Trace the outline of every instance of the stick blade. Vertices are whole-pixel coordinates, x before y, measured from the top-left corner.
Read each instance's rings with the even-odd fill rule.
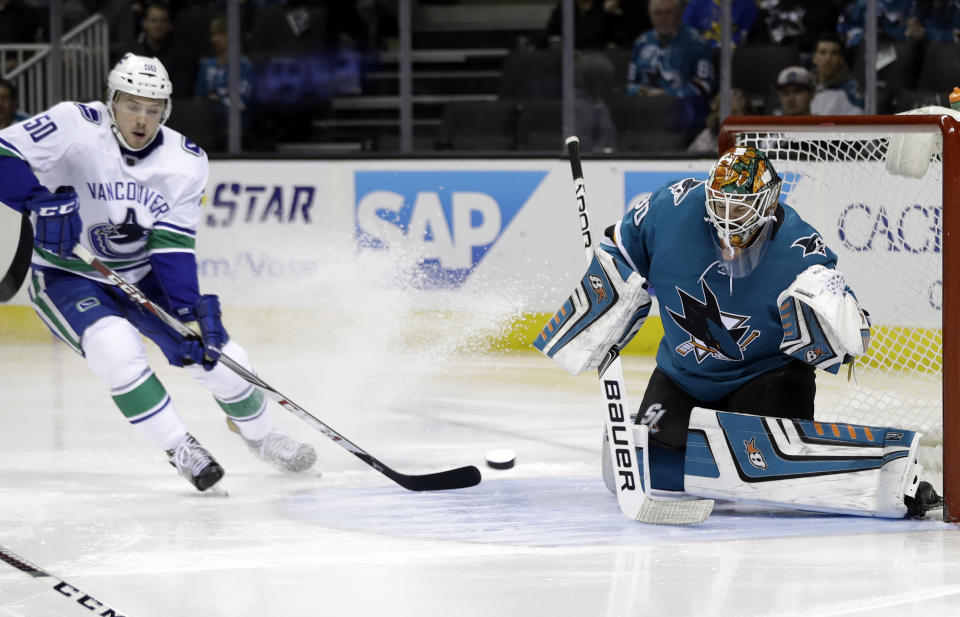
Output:
[[[645,499],[635,518],[636,521],[651,524],[682,525],[700,523],[707,519],[710,515],[714,506],[714,500],[686,500],[668,501]]]
[[[416,475],[407,475],[389,470],[388,476],[400,485],[411,491],[426,491],[449,490],[472,487],[480,483],[481,477],[479,469],[473,465],[430,474]]]

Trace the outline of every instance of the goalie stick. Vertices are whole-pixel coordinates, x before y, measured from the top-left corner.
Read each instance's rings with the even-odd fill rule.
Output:
[[[89,611],[98,615],[118,617],[124,617],[125,614],[97,599],[76,587],[53,575],[2,546],[0,546],[0,560],[15,568],[35,578],[50,578],[53,582],[51,589],[60,595],[78,604]]]
[[[667,501],[655,499],[651,493],[647,437],[647,433],[641,429],[642,460],[638,460],[636,446],[634,441],[619,349],[614,345],[598,367],[598,375],[606,411],[604,417],[605,433],[610,445],[609,452],[614,473],[619,507],[627,517],[640,522],[655,524],[686,524],[702,522],[710,515],[714,504],[713,500],[685,500]],[[585,186],[578,137],[570,136],[566,142],[574,183],[584,247],[588,264],[593,258],[593,244],[585,198]]]
[[[465,488],[477,485],[481,479],[480,471],[473,465],[423,475],[410,475],[397,472],[377,459],[332,428],[302,408],[247,369],[225,354],[221,354],[219,361],[246,381],[264,391],[266,395],[309,425],[319,431],[369,465],[406,489],[413,491],[429,491]],[[172,316],[150,300],[134,285],[126,281],[79,244],[74,249],[74,254],[120,288],[129,298],[155,315],[175,331],[185,337],[197,336],[189,327]]]

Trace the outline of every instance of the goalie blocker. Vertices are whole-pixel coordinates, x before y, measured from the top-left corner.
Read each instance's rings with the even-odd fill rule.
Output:
[[[644,278],[631,268],[618,252],[614,255],[597,246],[586,273],[571,295],[544,327],[533,344],[539,350],[575,376],[584,370],[597,368],[611,348],[622,349],[640,329],[649,313],[651,302]]]
[[[776,418],[714,410],[697,407],[691,412],[684,462],[684,495],[727,500],[741,503],[829,513],[889,518],[923,517],[928,510],[941,508],[943,503],[930,484],[919,480],[923,469],[916,456],[921,434],[903,429]],[[609,474],[604,457],[604,479],[610,489]],[[634,425],[635,439],[640,443],[638,433],[645,427]],[[651,483],[657,472],[655,467],[648,471]]]

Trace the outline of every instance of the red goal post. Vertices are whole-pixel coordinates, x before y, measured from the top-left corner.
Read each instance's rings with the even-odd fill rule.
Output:
[[[935,471],[942,465],[945,521],[960,522],[960,123],[948,114],[925,109],[922,115],[871,116],[729,117],[719,132],[720,153],[736,145],[753,145],[765,150],[785,182],[781,200],[798,210],[823,236],[827,245],[838,254],[839,267],[875,322],[868,356],[856,364],[854,381],[834,384],[818,374],[817,418],[920,430],[925,434],[921,463]]]

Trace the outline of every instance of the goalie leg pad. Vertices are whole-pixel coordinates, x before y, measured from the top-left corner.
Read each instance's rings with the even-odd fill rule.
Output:
[[[533,344],[536,348],[555,361],[563,368],[575,375],[588,368],[597,368],[612,346],[622,348],[633,337],[642,325],[650,309],[651,299],[645,288],[645,280],[621,258],[598,247],[589,266],[579,285],[545,326]]]
[[[684,484],[688,494],[754,504],[851,515],[900,518],[908,514],[904,499],[915,495],[922,467],[915,458],[921,434],[911,431],[891,428],[781,419],[696,408],[691,415],[686,452]]]

